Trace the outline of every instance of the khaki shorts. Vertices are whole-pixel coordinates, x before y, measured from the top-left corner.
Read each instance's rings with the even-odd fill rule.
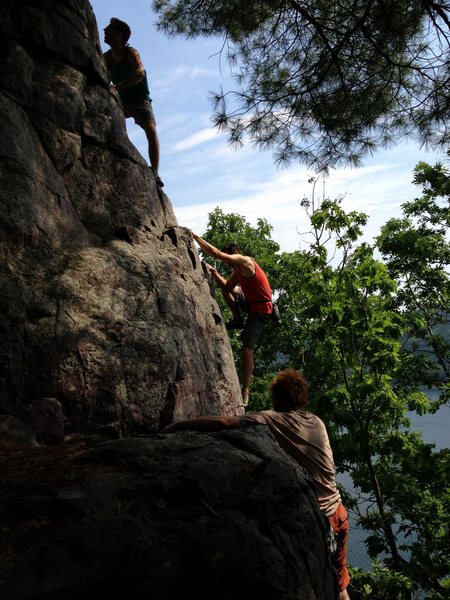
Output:
[[[156,124],[151,102],[147,100],[137,102],[129,103],[123,105],[123,110],[126,118],[134,118],[136,124],[142,127],[149,123]]]
[[[270,319],[270,315],[261,313],[249,312],[246,321],[244,328],[241,334],[241,338],[243,346],[251,350],[254,350],[263,332],[265,325]]]

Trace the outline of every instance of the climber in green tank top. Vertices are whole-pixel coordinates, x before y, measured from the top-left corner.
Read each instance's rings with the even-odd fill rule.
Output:
[[[148,143],[150,164],[157,183],[160,187],[164,185],[158,174],[159,164],[159,141],[157,136],[155,119],[153,113],[147,80],[146,72],[136,49],[131,47],[127,43],[131,33],[130,27],[124,22],[115,18],[111,18],[109,25],[104,28],[104,41],[112,48],[103,55],[114,87],[118,93],[124,110],[125,117],[133,117],[135,121],[145,132]]]

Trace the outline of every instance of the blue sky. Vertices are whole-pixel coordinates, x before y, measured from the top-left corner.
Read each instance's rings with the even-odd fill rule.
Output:
[[[303,197],[311,198],[312,188],[307,180],[315,173],[303,166],[295,165],[280,169],[274,165],[271,152],[260,152],[248,144],[238,151],[228,147],[225,135],[217,133],[211,124],[210,91],[233,88],[229,68],[224,58],[220,59],[221,40],[217,38],[202,38],[187,41],[181,38],[169,38],[157,30],[150,0],[92,0],[92,5],[100,32],[100,40],[103,52],[110,48],[103,43],[103,29],[112,17],[120,18],[130,25],[132,32],[130,44],[138,50],[147,72],[161,148],[160,174],[165,183],[164,190],[171,200],[179,224],[190,228],[200,234],[205,230],[208,214],[218,205],[225,213],[236,212],[244,216],[253,224],[258,217],[265,217],[274,228],[273,237],[285,252],[305,248],[298,233],[308,230],[308,220],[299,203]],[[446,159],[442,154],[426,152],[415,143],[401,144],[387,151],[381,151],[364,161],[362,168],[333,169],[324,184],[320,183],[315,191],[322,193],[324,185],[327,197],[335,198],[343,196],[343,209],[361,211],[370,215],[364,238],[370,242],[379,229],[390,217],[399,215],[402,203],[419,195],[420,191],[411,182],[415,165],[421,160],[432,164]],[[148,161],[145,133],[128,118],[127,128],[130,139]]]

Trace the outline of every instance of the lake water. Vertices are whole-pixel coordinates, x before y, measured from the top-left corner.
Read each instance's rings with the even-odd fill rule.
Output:
[[[411,430],[418,431],[422,433],[425,442],[435,444],[437,450],[450,447],[450,406],[442,406],[436,414],[429,414],[419,417],[415,416],[411,416]],[[370,570],[371,566],[370,560],[366,552],[364,540],[367,536],[367,532],[357,526],[355,522],[355,517],[350,513],[349,519],[350,523],[350,528],[347,555],[347,559],[349,564],[355,567],[359,567],[365,570]],[[345,474],[338,474],[337,479],[339,484],[351,488],[351,481],[349,476]],[[431,391],[426,393],[432,398],[437,396],[437,392]]]

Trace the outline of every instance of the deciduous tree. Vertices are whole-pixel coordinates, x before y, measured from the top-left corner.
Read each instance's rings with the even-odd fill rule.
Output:
[[[307,250],[281,254],[271,238],[271,227],[262,219],[252,228],[241,215],[226,215],[218,209],[211,215],[206,236],[215,245],[239,238],[245,252],[255,255],[270,275],[282,313],[282,322],[263,342],[258,356],[255,382],[259,395],[251,400],[250,409],[268,408],[263,389],[276,369],[289,366],[302,370],[309,380],[312,409],[322,417],[328,426],[338,469],[350,473],[354,490],[345,496],[367,533],[366,545],[370,556],[375,560],[372,572],[366,574],[355,568],[352,598],[409,600],[422,590],[428,599],[444,600],[450,588],[450,450],[437,451],[409,426],[411,411],[420,415],[431,412],[448,399],[448,336],[436,331],[436,325],[444,325],[449,304],[449,242],[447,237],[449,176],[442,166],[419,165],[415,174],[415,182],[423,188],[423,197],[404,206],[404,218],[390,221],[382,230],[378,242],[384,261],[376,257],[375,248],[359,240],[368,217],[358,212],[345,213],[339,200],[305,200],[301,203],[310,215],[311,227]],[[442,393],[438,403],[432,403],[422,389],[424,385],[440,386]],[[409,341],[413,338],[426,345],[421,349]]]

